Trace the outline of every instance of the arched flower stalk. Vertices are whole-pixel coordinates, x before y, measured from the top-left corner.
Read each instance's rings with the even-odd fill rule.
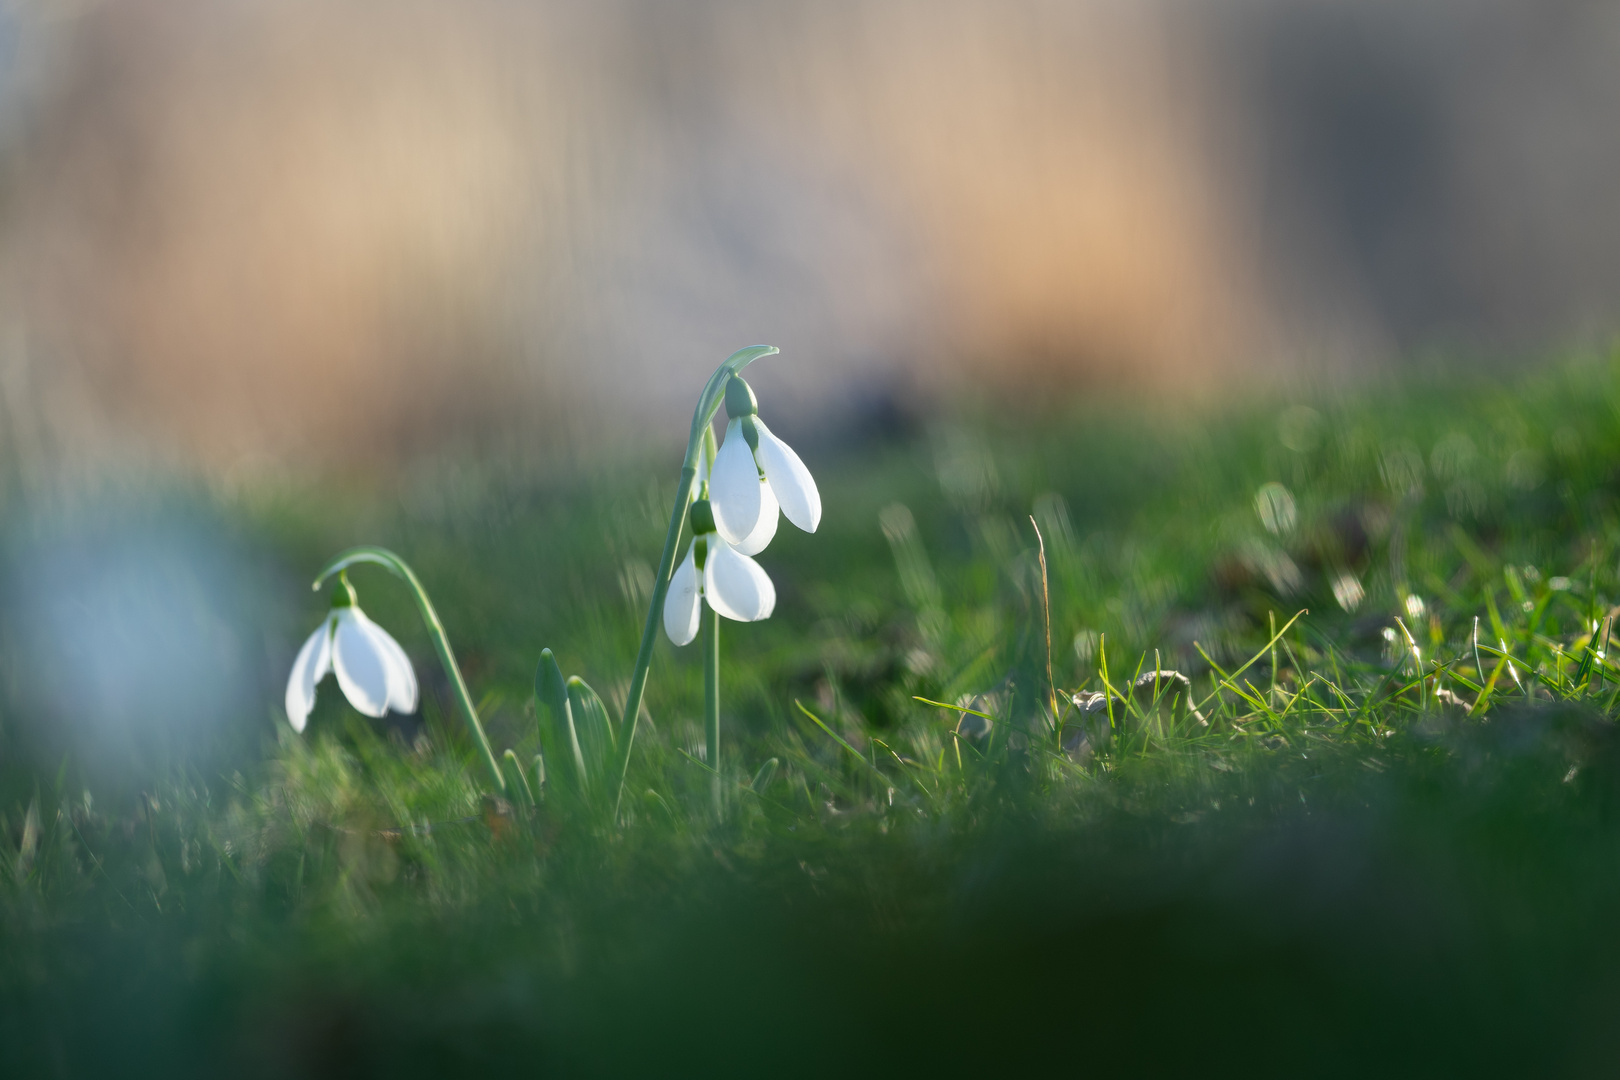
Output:
[[[485,733],[437,613],[422,584],[404,560],[386,548],[367,546],[350,549],[339,554],[320,571],[311,588],[318,590],[328,578],[356,564],[371,563],[387,569],[407,585],[416,603],[436,652],[446,672],[453,695],[485,762],[497,790],[503,794],[507,791],[507,783]],[[333,652],[342,653],[344,626],[334,621],[345,617],[334,613]],[[302,652],[294,670],[295,679],[300,675],[300,665],[308,659]],[[293,688],[290,684],[288,694],[290,720],[294,701]],[[318,641],[313,637],[305,646],[306,653],[314,646],[319,651]],[[411,675],[411,708],[415,703],[415,679]],[[369,624],[391,644],[393,640],[373,624]],[[410,669],[401,650],[397,657]],[[346,574],[341,580],[340,587],[347,589]],[[364,619],[357,608],[351,608],[357,618]],[[386,647],[378,644],[379,653],[387,653]],[[309,698],[313,701],[313,685]]]

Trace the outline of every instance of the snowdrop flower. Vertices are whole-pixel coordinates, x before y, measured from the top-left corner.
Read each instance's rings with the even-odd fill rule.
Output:
[[[702,601],[706,601],[715,612],[734,621],[752,622],[770,617],[776,601],[775,587],[757,562],[719,535],[710,500],[694,500],[689,513],[694,539],[684,559],[671,578],[664,608],[664,627],[672,643],[681,647],[695,639],[700,626]]]
[[[759,417],[754,393],[743,379],[733,375],[725,387],[725,403],[729,419],[723,444],[716,457],[709,486],[714,520],[719,537],[745,555],[755,554],[766,546],[775,534],[779,509],[797,528],[814,533],[821,517],[821,501],[814,479],[795,452],[771,432]]]
[[[285,695],[286,716],[294,730],[302,733],[314,704],[317,685],[330,670],[336,674],[339,687],[355,709],[371,717],[382,717],[389,709],[408,714],[417,708],[419,692],[413,669],[400,644],[358,608],[356,594],[344,576],[334,588],[332,609],[301,649],[293,665]]]

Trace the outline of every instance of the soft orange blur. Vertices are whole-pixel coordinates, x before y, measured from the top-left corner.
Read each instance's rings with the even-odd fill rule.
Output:
[[[1590,139],[1620,95],[1603,42],[1620,42],[1620,20],[1594,6],[1266,0],[869,0],[438,2],[423,0],[124,0],[24,6],[9,17],[18,43],[4,93],[6,186],[0,208],[0,397],[15,452],[49,454],[138,446],[211,464],[379,462],[495,431],[555,444],[609,416],[681,428],[687,400],[715,362],[738,345],[767,340],[785,351],[773,374],[782,394],[813,405],[886,384],[944,392],[993,377],[1067,388],[1106,378],[1187,389],[1327,356],[1358,361],[1436,344],[1519,349],[1613,327],[1620,274],[1620,150]]]

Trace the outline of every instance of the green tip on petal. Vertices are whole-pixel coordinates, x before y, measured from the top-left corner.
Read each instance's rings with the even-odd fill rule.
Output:
[[[725,385],[724,400],[728,417],[734,419],[742,416],[758,414],[757,400],[749,384],[739,376],[733,375]]]

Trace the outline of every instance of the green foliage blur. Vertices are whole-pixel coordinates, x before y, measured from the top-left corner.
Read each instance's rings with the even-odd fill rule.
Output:
[[[698,649],[660,642],[622,810],[548,791],[537,810],[493,797],[405,592],[379,570],[350,573],[365,610],[406,645],[424,686],[421,715],[368,721],[328,683],[301,738],[279,718],[280,689],[297,644],[326,609],[307,579],[337,549],[377,542],[408,558],[436,601],[496,747],[528,762],[540,748],[532,686],[543,647],[619,709],[637,644],[679,460],[566,478],[520,462],[436,462],[387,485],[152,481],[76,499],[11,482],[0,623],[0,1056],[8,1075],[437,1075],[510,1070],[551,1075],[911,1074],[1034,1068],[1316,1075],[1482,1070],[1584,1076],[1613,1060],[1620,890],[1620,673],[1608,641],[1620,596],[1620,357],[1587,356],[1511,379],[1453,369],[1354,390],[1203,408],[1103,397],[1017,414],[982,403],[936,418],[841,426],[794,440],[820,483],[827,514],[816,536],[784,528],[761,559],[781,598],[770,621],[724,625],[722,814],[709,798]],[[98,728],[32,685],[27,566],[88,536],[161,535],[179,519],[237,552],[196,580],[246,590],[231,610],[256,620],[238,693],[206,727],[127,731],[115,764],[97,760]]]

